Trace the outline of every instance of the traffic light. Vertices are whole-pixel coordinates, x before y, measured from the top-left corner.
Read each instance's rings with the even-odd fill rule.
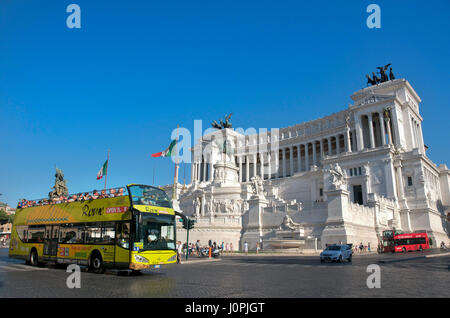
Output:
[[[195,220],[187,218],[184,218],[182,222],[183,222],[183,228],[189,230],[193,228],[194,226]]]
[[[188,219],[188,228],[189,230],[193,228],[194,228],[194,226],[195,220],[191,219]]]

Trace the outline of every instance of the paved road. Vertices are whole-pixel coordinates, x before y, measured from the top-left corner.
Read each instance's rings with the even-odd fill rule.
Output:
[[[418,253],[359,256],[355,256],[352,263],[329,263],[321,264],[316,256],[225,256],[221,261],[194,263],[167,266],[155,271],[149,271],[137,276],[119,275],[113,272],[101,275],[85,272],[81,272],[81,289],[69,289],[66,285],[66,280],[69,274],[65,270],[52,267],[29,267],[21,261],[7,259],[7,249],[0,249],[0,297],[161,297],[184,297],[191,298],[214,297],[230,298],[239,297],[280,297],[284,298],[299,297],[450,297],[450,256],[415,259],[405,261],[381,263],[378,261],[401,260],[422,255]],[[378,264],[381,269],[381,289],[369,289],[365,283],[369,275],[366,271],[368,264]]]

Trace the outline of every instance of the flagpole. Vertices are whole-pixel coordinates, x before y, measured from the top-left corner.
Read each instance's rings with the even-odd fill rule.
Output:
[[[106,191],[107,179],[108,172],[109,160],[109,155],[110,151],[108,148],[107,159],[106,172],[105,177],[105,181],[104,188]]]
[[[176,199],[177,183],[178,180],[177,175],[177,164],[178,166],[177,159],[177,149],[178,137],[178,133],[179,125],[177,125],[177,134],[175,146],[175,166],[174,181],[173,190],[172,199],[174,200]]]
[[[153,180],[152,184],[154,187],[155,183],[155,165],[153,168]]]

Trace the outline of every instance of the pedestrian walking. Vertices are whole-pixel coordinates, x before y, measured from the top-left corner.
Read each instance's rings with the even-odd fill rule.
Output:
[[[225,253],[228,254],[229,250],[229,245],[230,244],[226,243],[225,248]]]
[[[257,242],[256,245],[256,254],[260,253],[259,252],[260,246],[259,247],[259,242]]]
[[[198,239],[196,242],[196,248],[197,256],[200,257],[200,243]]]
[[[179,242],[178,240],[177,249],[177,264],[181,264],[181,257],[182,253],[183,245],[180,240]]]
[[[234,244],[230,243],[230,254],[234,253],[233,252],[233,245]]]
[[[248,254],[248,244],[245,240],[244,245],[244,251],[247,256]]]

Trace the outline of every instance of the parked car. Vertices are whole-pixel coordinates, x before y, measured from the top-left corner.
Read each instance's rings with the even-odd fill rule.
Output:
[[[350,244],[334,244],[336,245],[331,245],[327,247],[326,248],[320,255],[320,261],[323,262],[327,260],[332,261],[336,261],[343,262],[344,260],[348,260],[348,262],[352,262],[352,245]]]

